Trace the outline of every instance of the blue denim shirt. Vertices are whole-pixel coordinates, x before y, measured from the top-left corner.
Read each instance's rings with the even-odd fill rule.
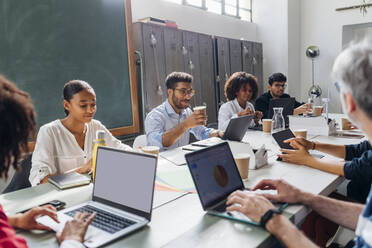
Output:
[[[370,192],[366,202],[366,205],[362,212],[362,213],[359,217],[359,218],[355,233],[356,234],[355,243],[355,248],[371,248],[372,246],[372,201],[371,203],[372,192]]]
[[[163,147],[162,142],[162,137],[163,133],[175,127],[185,120],[189,116],[192,114],[192,110],[189,108],[182,110],[180,114],[177,114],[173,108],[167,100],[155,108],[146,116],[145,123],[145,130],[147,138],[147,145],[156,146],[160,147],[161,150],[167,150],[186,145],[189,143],[190,132],[193,133],[196,138],[200,140],[206,139],[210,137],[210,132],[214,129],[207,128],[203,126],[200,126],[188,129],[174,144],[168,147]]]

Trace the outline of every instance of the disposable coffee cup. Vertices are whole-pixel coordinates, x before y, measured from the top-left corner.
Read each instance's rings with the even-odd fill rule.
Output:
[[[322,114],[323,110],[323,106],[314,106],[313,109],[313,116],[320,116]]]
[[[351,122],[346,118],[344,117],[341,118],[342,126],[342,130],[350,130],[350,126]]]
[[[271,133],[272,129],[272,119],[263,119],[262,122],[263,132],[267,133]]]
[[[195,112],[197,112],[201,113],[201,112],[205,114],[206,115],[207,114],[206,111],[206,106],[197,106],[193,108],[194,113]]]
[[[248,153],[241,153],[234,155],[234,159],[238,169],[240,175],[243,180],[248,179],[249,168],[250,156]]]
[[[296,137],[301,137],[305,139],[307,139],[307,130],[305,129],[296,129],[298,130],[294,130],[293,132]]]
[[[142,151],[146,153],[153,154],[158,156],[160,149],[158,146],[145,146],[141,148]]]
[[[203,113],[207,118],[207,113],[206,111],[207,107],[205,106],[197,106],[193,108],[193,111],[196,113]],[[206,125],[206,122],[208,121],[205,121],[204,125]]]

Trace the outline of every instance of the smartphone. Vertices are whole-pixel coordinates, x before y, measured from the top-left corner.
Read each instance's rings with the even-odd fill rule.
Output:
[[[62,209],[66,204],[65,202],[58,200],[53,200],[49,202],[48,202],[38,205],[39,206],[51,205],[57,209],[58,210]],[[20,213],[24,213],[30,210],[32,208],[28,209],[18,212]]]
[[[295,136],[290,129],[285,129],[287,130],[280,131],[272,134],[273,137],[278,144],[280,148],[285,149],[294,150],[294,148],[288,143],[284,143],[284,141],[291,138],[295,138]]]

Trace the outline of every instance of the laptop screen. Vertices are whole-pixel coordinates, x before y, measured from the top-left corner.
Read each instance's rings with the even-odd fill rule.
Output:
[[[238,189],[243,189],[244,187],[229,146],[227,142],[225,142],[220,144],[195,152],[186,155],[186,159],[196,187],[204,209],[209,207],[226,198],[229,194]]]
[[[99,146],[97,154],[95,181],[93,196],[111,202],[148,213],[151,213],[156,166],[156,157],[150,155],[124,151]]]

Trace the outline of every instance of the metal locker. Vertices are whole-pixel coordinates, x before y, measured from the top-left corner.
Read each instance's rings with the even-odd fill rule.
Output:
[[[198,34],[199,42],[199,49],[200,67],[201,75],[200,73],[201,89],[201,97],[203,101],[207,105],[208,123],[212,123],[217,122],[217,109],[215,92],[214,63],[214,58],[213,41],[211,36],[202,34]]]
[[[190,103],[191,106],[198,106],[202,104],[201,91],[200,71],[199,52],[198,34],[192,32],[186,31],[182,32],[183,39],[183,43],[182,52],[184,64],[184,71],[190,74],[194,77],[193,86],[194,91],[195,89],[195,94],[191,100]]]
[[[252,61],[253,67],[253,74],[257,77],[258,81],[258,94],[261,95],[266,89],[266,82],[263,81],[263,52],[262,43],[253,42],[253,57]]]
[[[177,29],[164,27],[164,37],[165,59],[165,67],[166,75],[171,74],[169,73],[176,71],[180,71],[178,72],[184,71],[184,63],[182,55],[182,32]]]
[[[230,39],[229,41],[230,53],[230,71],[232,75],[235,71],[236,72],[242,71],[242,52],[241,41],[239,40]]]
[[[242,41],[241,43],[242,47],[241,52],[242,50],[242,61],[243,71],[248,72],[246,73],[254,74],[253,71],[253,42],[247,41]]]
[[[231,75],[230,70],[230,53],[228,38],[216,37],[217,62],[217,77],[219,92],[219,97],[218,106],[222,105],[225,101],[226,103],[226,98],[224,94],[224,86],[226,81],[229,77]]]
[[[143,24],[142,29],[143,34],[142,37],[143,44],[144,82],[145,103],[145,108],[146,114],[152,110],[155,107],[159,105],[166,100],[167,96],[167,90],[165,84],[165,61],[164,42],[164,38],[163,27],[157,25],[151,24]]]

